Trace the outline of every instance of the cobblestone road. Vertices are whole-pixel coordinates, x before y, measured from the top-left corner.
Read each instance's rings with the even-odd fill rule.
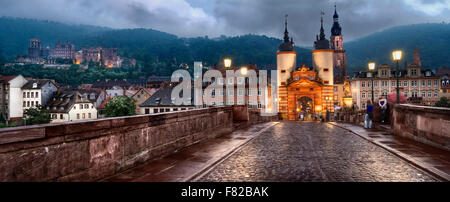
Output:
[[[410,165],[401,159],[385,150],[341,128],[328,124],[314,123],[281,122],[266,131],[200,178],[198,181],[302,181],[308,182],[313,181],[398,181],[435,181],[435,179],[426,173]]]

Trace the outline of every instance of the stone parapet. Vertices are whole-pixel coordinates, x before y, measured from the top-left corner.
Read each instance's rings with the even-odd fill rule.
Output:
[[[0,129],[0,181],[95,181],[115,174],[157,157],[164,156],[200,141],[233,132],[233,120],[232,107],[221,107],[160,114],[110,118],[87,121],[41,125]]]
[[[450,108],[443,108],[422,106],[403,104],[399,105],[395,105],[393,112],[393,121],[392,126],[394,134],[405,137],[450,151]]]

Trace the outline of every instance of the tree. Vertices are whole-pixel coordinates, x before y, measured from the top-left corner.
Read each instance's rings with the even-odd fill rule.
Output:
[[[106,117],[129,116],[137,114],[136,113],[136,106],[135,101],[133,98],[122,96],[118,96],[113,98],[106,105],[106,109],[105,111]]]
[[[41,106],[36,107],[38,108],[32,108],[26,109],[24,113],[25,115],[25,121],[26,125],[42,124],[49,123],[50,123],[51,119],[50,112]]]
[[[435,103],[435,106],[438,107],[443,107],[450,108],[450,104],[449,99],[445,97],[441,97],[439,101]]]

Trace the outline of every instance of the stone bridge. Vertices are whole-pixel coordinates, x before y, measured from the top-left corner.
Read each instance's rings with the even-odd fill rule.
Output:
[[[152,115],[143,115],[101,119],[92,121],[88,121],[54,124],[9,128],[0,130],[0,181],[95,181],[121,172],[155,158],[164,156],[191,145],[204,140],[231,133],[235,126],[245,127],[257,123],[270,121],[278,119],[278,117],[261,117],[257,111],[249,110],[245,106],[240,107],[221,107]],[[238,125],[232,123],[234,119],[239,120]]]

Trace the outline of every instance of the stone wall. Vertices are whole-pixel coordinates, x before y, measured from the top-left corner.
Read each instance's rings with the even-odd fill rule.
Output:
[[[179,149],[193,144],[199,141],[229,133],[233,131],[233,116],[231,107],[214,108],[162,114],[112,118],[89,121],[10,128],[0,130],[0,181],[95,181],[133,167],[151,159],[169,154]],[[256,118],[255,123],[269,118]]]
[[[392,126],[394,134],[409,138],[418,141],[445,149],[450,151],[450,108],[442,108],[421,106],[402,104],[394,106],[393,115],[393,121]]]

